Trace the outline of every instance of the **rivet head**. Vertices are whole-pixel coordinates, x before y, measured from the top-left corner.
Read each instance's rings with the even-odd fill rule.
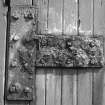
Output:
[[[19,12],[17,11],[16,11],[12,14],[12,18],[15,20],[18,20],[20,16]]]
[[[90,42],[89,45],[90,47],[94,47],[96,45],[92,42]]]
[[[14,60],[10,63],[10,67],[16,67],[18,65],[16,60]]]
[[[25,87],[24,90],[25,93],[31,93],[32,91],[32,89],[28,87]]]
[[[27,67],[28,67],[28,63],[25,63],[24,66]]]
[[[20,39],[19,35],[17,35],[14,31],[10,36],[10,40],[13,41],[18,41]]]
[[[20,92],[21,88],[22,88],[21,84],[17,82],[16,84],[15,82],[16,92]]]
[[[11,93],[15,93],[16,91],[16,87],[13,85],[9,87],[9,92]]]
[[[21,88],[22,88],[21,84],[17,82],[18,83],[13,84],[12,83],[9,89],[9,90],[11,93],[15,93],[20,92]]]
[[[32,13],[30,12],[25,12],[24,17],[26,19],[33,19],[34,17]]]
[[[30,80],[33,79],[33,76],[29,76],[28,80],[29,78]]]

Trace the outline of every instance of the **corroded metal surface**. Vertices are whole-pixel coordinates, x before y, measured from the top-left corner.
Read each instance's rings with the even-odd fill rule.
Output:
[[[33,52],[34,54],[34,46],[31,45],[31,43],[28,43],[28,45],[23,45],[21,42],[21,46],[12,53],[12,52],[10,52],[9,57],[8,73],[8,91],[7,96],[8,100],[32,100],[33,94],[33,82],[34,66],[34,59],[32,58],[35,58]],[[13,56],[13,58],[10,57]],[[11,51],[11,49],[9,50]],[[34,44],[35,46],[35,43]]]
[[[13,7],[11,8],[10,17],[10,42],[11,40],[14,41],[21,39],[24,35],[27,35],[25,34],[29,32],[28,31],[32,30],[32,31],[36,32],[37,22],[37,11],[36,7],[27,7],[29,6],[25,7],[20,6],[20,7],[18,6]]]
[[[34,65],[34,59],[33,59],[35,48],[35,41],[33,40],[32,39],[30,36],[32,32],[35,32],[36,28],[36,8],[34,7],[19,7],[14,6],[16,7],[11,8],[11,13],[10,17],[11,17],[10,27],[9,44],[9,50],[8,67],[8,76],[7,93],[7,99],[10,100],[32,100],[33,96],[33,83]],[[25,39],[26,37],[27,39],[27,40]],[[30,37],[31,38],[31,42],[30,39]]]
[[[39,51],[38,49],[37,54],[36,65],[39,66],[47,66],[58,67],[56,66],[63,67],[100,67],[104,64],[103,49],[103,43],[102,38],[94,38],[79,36],[69,36],[68,38],[53,36],[46,36],[39,39]]]

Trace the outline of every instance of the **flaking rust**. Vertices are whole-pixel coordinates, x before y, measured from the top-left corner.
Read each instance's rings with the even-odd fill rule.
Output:
[[[36,8],[34,7],[22,7],[16,6],[11,8],[11,14],[10,18],[11,20],[10,27],[9,44],[9,53],[8,70],[8,76],[7,93],[7,99],[10,100],[32,100],[33,98],[33,84],[34,60],[33,54],[35,50],[34,49],[35,42],[31,37],[32,33],[34,33],[36,29]]]
[[[67,38],[55,36],[51,37],[49,36],[45,37],[47,36],[43,37],[39,40],[40,45],[39,43],[39,50],[37,51],[37,55],[36,64],[37,66],[41,66],[64,67],[102,67],[104,64],[103,47],[103,43],[102,39],[97,37],[98,38],[94,38],[83,36],[71,36]]]

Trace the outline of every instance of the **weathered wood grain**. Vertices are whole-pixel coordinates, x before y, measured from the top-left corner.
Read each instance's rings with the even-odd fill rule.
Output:
[[[6,35],[7,21],[7,16],[6,18],[7,12],[7,8],[4,7],[3,4],[2,0],[0,0],[0,59],[1,57],[0,62],[1,62],[0,65],[0,85],[1,83],[0,88],[0,105],[4,105],[4,87],[5,73],[5,56],[6,46],[5,48],[6,44]]]
[[[63,70],[63,74],[62,77],[63,75],[62,82],[62,105],[69,105],[67,104],[72,105],[73,105],[73,71],[65,70]]]
[[[103,88],[104,84],[103,86],[104,74],[104,69],[102,70],[103,69],[99,70],[96,69],[96,71],[94,71],[94,76],[93,89],[93,105],[104,105],[103,100],[104,100],[103,97],[104,89],[103,91],[104,86]]]
[[[78,97],[77,95],[78,99],[78,105],[84,105],[84,104],[88,105],[92,105],[92,69],[78,69]],[[77,9],[79,9],[78,13],[79,11],[78,15],[79,13],[78,17],[79,19],[78,24],[79,32],[80,36],[81,34],[84,35],[92,35],[93,31],[93,14],[92,16],[93,11],[92,8],[93,10],[92,0],[87,0],[89,1],[85,0],[79,0],[79,8]]]
[[[52,34],[51,33],[57,34],[61,34],[62,32],[62,12],[63,4],[63,0],[49,0],[48,8],[49,6],[48,11],[48,33]]]
[[[33,5],[36,5],[38,9],[38,25],[37,30],[38,28],[37,33],[38,34],[46,34],[48,30],[48,21],[47,23],[48,15],[48,0],[33,0]]]
[[[77,16],[78,12],[77,14],[77,8],[78,0],[64,0],[64,5],[63,3],[64,7],[63,12],[64,12],[63,17],[63,28],[64,34],[73,35],[77,35]]]
[[[103,78],[103,86],[102,84],[103,88],[102,99],[102,105],[105,105],[105,65],[103,69],[103,75],[104,73]],[[104,44],[103,46],[104,48],[104,57],[105,55],[105,39],[103,40]]]
[[[92,69],[86,69],[88,70],[82,69],[80,70],[78,70],[78,105],[85,105],[83,104],[88,105],[92,105]]]
[[[93,9],[92,0],[87,0],[89,1],[85,0],[79,0],[79,24],[78,22],[79,28],[79,34],[88,35],[92,35],[92,29],[93,23],[92,25],[93,21],[93,16],[92,12],[93,14]]]
[[[77,105],[77,93],[76,95],[77,91],[77,87],[76,74],[76,70],[74,70],[64,69],[62,72],[62,105]]]
[[[105,69],[104,71],[105,67],[104,65],[104,67],[100,69],[96,69],[94,72],[93,79],[93,105],[100,105],[98,104],[103,105],[105,104],[104,97],[105,93],[104,95],[105,88],[104,90],[104,83],[105,81],[104,80],[105,76],[104,78],[105,74],[104,76],[105,72]],[[105,38],[103,41],[104,45],[103,43],[103,50],[104,48],[103,52],[105,57]],[[95,30],[95,29],[94,28],[94,30]]]
[[[104,85],[104,77],[105,79],[104,74],[105,72],[104,71],[105,67],[101,69],[97,69],[94,71],[93,84],[93,105],[103,105],[105,104],[104,97],[104,92],[105,94],[104,90],[105,92]],[[98,36],[103,35],[104,37],[105,31],[105,11],[104,13],[105,7],[105,1],[103,0],[94,0],[94,36],[96,35]],[[105,38],[104,41],[104,46],[103,44],[104,50],[104,54],[105,52]],[[105,54],[104,55],[105,57]]]
[[[35,102],[36,100],[36,102],[32,104],[35,105],[33,104],[40,105],[45,105],[45,96],[46,98],[45,93],[46,95],[45,91],[45,87],[46,89],[45,84],[45,69],[37,69],[36,72],[36,78],[35,83],[36,91],[35,89],[36,94],[35,92],[36,96]]]
[[[94,0],[94,34],[100,35],[104,35],[105,33],[105,0]]]
[[[78,103],[78,98],[77,100],[78,96],[77,98],[78,93],[77,95],[78,90],[76,89],[78,89],[77,85],[78,86],[77,82],[78,82],[77,78],[78,80],[77,76],[77,72],[78,74],[77,70],[74,69],[73,80],[73,105],[77,105]]]
[[[102,101],[102,105],[105,105],[105,69],[104,71],[104,75],[103,86],[103,90]]]
[[[32,5],[32,0],[10,0],[10,4],[11,6],[22,5]]]
[[[61,105],[61,71],[57,69],[51,69],[47,70],[47,74],[46,89],[46,105]]]

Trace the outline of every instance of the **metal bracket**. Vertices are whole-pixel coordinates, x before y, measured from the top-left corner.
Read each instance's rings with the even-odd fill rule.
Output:
[[[103,39],[99,37],[95,38],[83,36],[68,36],[64,37],[60,36],[52,36],[48,35],[50,36],[44,36],[40,38],[39,39],[39,50],[37,52],[36,66],[40,66],[47,67],[45,66],[54,67],[102,67],[104,64],[103,47]]]
[[[33,90],[34,84],[33,79],[34,71],[35,67],[34,69],[35,62],[33,58],[35,58],[35,56],[34,52],[36,47],[35,46],[35,42],[31,37],[32,32],[35,32],[36,28],[36,8],[34,7],[28,7],[16,6],[11,8],[10,17],[11,22],[10,25],[10,31],[9,40],[8,45],[9,43],[8,60],[8,71],[7,69],[8,74],[7,91],[7,95],[6,95],[8,100],[32,100],[33,98]]]

